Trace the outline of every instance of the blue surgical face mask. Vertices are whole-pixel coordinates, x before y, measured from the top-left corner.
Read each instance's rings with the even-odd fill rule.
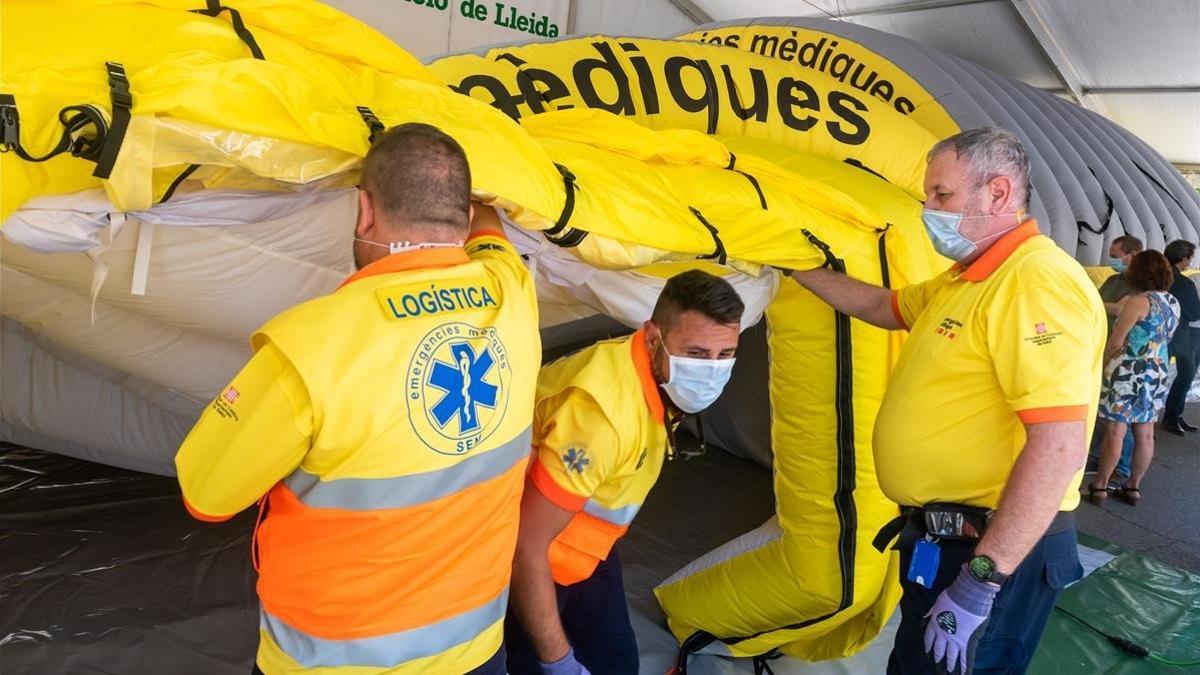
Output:
[[[715,402],[722,392],[731,375],[735,359],[701,359],[676,356],[668,353],[670,372],[670,380],[662,385],[674,404],[685,413],[697,413],[703,411]]]
[[[926,208],[922,212],[922,220],[933,245],[938,253],[957,262],[968,259],[978,251],[977,243],[960,234],[961,223],[965,220],[997,217],[992,215],[966,216],[962,214]],[[1017,217],[1017,222],[1011,227],[991,235],[984,240],[995,238],[1017,227],[1020,223],[1022,213],[1000,214],[1001,215],[1011,215]]]
[[[1119,274],[1124,273],[1127,269],[1128,265],[1123,258],[1116,258],[1110,257],[1108,260],[1108,265]]]

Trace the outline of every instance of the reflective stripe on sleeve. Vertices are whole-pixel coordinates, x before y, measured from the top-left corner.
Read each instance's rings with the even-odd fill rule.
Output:
[[[641,506],[640,504],[632,504],[621,507],[613,508],[607,508],[597,503],[595,500],[590,499],[583,505],[583,511],[595,517],[603,520],[615,525],[624,527],[629,525],[635,517]]]

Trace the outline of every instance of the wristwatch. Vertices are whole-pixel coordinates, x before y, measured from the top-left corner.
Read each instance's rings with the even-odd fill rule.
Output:
[[[974,557],[967,563],[966,568],[970,575],[978,581],[1002,585],[1007,581],[1009,575],[1003,574],[998,571],[995,563],[990,557],[983,555],[979,555]]]

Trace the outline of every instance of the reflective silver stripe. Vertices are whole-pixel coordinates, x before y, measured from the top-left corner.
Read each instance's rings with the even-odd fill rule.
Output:
[[[340,666],[392,667],[420,658],[435,655],[474,638],[505,616],[509,589],[505,588],[499,596],[485,605],[450,618],[422,627],[371,638],[336,640],[318,638],[294,628],[264,610],[260,610],[260,626],[285,653],[304,667]]]
[[[640,508],[641,504],[633,504],[614,509],[609,509],[604,507],[589,499],[584,505],[583,510],[587,513],[611,523],[620,526],[628,526],[635,517]]]
[[[453,466],[425,473],[378,479],[346,478],[325,481],[299,468],[284,480],[288,488],[306,505],[311,507],[362,510],[401,508],[431,501],[455,493],[473,485],[501,475],[531,453],[531,430],[529,426],[517,436],[494,449],[470,457]]]

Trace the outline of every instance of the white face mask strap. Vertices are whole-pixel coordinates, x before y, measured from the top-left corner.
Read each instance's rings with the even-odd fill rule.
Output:
[[[465,242],[464,241],[450,242],[430,242],[414,244],[408,241],[401,241],[391,242],[384,244],[355,237],[353,240],[366,244],[388,249],[390,254],[400,253],[415,250],[443,248],[462,248]]]

